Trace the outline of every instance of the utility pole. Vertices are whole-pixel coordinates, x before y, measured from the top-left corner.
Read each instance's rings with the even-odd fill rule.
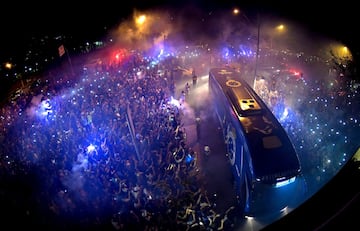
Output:
[[[257,73],[258,65],[259,54],[260,38],[260,20],[259,13],[257,13],[257,40],[256,53],[255,62],[254,79],[253,88],[255,89]]]
[[[73,78],[75,74],[74,71],[72,63],[70,56],[70,55],[67,48],[65,46],[65,51],[67,52],[65,52],[67,56],[71,71],[71,74]]]

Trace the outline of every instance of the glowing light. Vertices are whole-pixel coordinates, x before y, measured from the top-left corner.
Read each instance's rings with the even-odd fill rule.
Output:
[[[287,206],[280,210],[281,213],[283,213],[287,214],[288,212],[288,206]]]
[[[180,101],[175,99],[172,97],[171,98],[171,99],[169,103],[179,108],[181,105],[180,106]]]
[[[248,220],[253,220],[255,218],[250,216],[246,216],[244,217]]]
[[[186,164],[187,163],[191,163],[194,159],[194,157],[189,154],[188,153],[185,159]]]
[[[7,62],[6,64],[5,62],[5,68],[7,69],[11,69],[13,65],[11,63]]]
[[[292,177],[292,178],[282,181],[277,182],[275,186],[275,188],[283,187],[283,186],[293,183],[295,181],[296,177]]]
[[[280,25],[279,25],[275,28],[280,31],[283,30],[284,30],[285,26],[282,24]]]
[[[95,146],[92,144],[90,144],[87,148],[87,153],[91,153],[91,152],[95,151]]]
[[[288,116],[289,112],[287,108],[285,108],[280,119],[281,120],[283,120]]]
[[[146,15],[140,15],[140,16],[136,18],[136,23],[139,25],[141,25],[145,23],[146,19]]]

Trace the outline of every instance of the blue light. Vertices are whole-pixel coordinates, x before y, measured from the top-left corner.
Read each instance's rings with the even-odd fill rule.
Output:
[[[295,181],[296,177],[292,177],[292,178],[286,180],[280,181],[276,183],[275,188],[283,187],[283,186],[293,183]]]
[[[189,154],[188,153],[185,159],[185,162],[188,164],[192,162],[194,159],[194,157]]]

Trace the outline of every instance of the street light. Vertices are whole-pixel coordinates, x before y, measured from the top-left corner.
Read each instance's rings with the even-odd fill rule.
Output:
[[[279,25],[275,28],[279,31],[283,31],[285,27],[283,26],[285,25],[281,24]]]
[[[234,15],[239,15],[243,17],[248,23],[251,23],[250,19],[246,16],[246,14],[241,11],[237,8],[234,8],[232,12]]]
[[[146,15],[141,15],[137,17],[136,20],[137,25],[141,26],[142,25],[143,25],[146,19]]]
[[[275,36],[279,33],[283,33],[281,32],[285,31],[285,26],[282,24],[279,25],[275,27],[275,32],[272,33],[271,31],[270,36],[270,50],[274,49],[273,48],[273,40]]]
[[[11,70],[13,66],[12,63],[8,62],[5,63],[5,68],[10,70],[10,68]]]
[[[350,57],[350,53],[349,49],[345,46],[343,46],[341,50],[342,50],[342,57],[345,58],[349,58]]]
[[[255,89],[256,79],[258,64],[259,55],[260,45],[260,19],[258,11],[257,13],[257,17],[256,21],[257,33],[256,50],[254,74],[253,88]],[[233,10],[233,14],[236,15],[242,14],[240,15],[245,18],[247,22],[253,24],[245,14],[241,12],[240,11],[238,8],[234,8]]]
[[[257,18],[257,47],[255,65],[254,78],[254,82],[253,87],[255,90],[256,84],[257,72],[259,59],[260,53],[259,55],[260,49],[260,30],[261,26],[260,17],[258,13]],[[276,34],[282,33],[284,32],[286,28],[284,24],[280,24],[275,27],[271,27],[271,29],[270,30],[266,28],[266,36],[270,36],[270,49],[272,52],[273,48],[273,40]]]
[[[255,63],[254,78],[253,89],[255,89],[256,84],[256,80],[258,65],[259,54],[260,46],[260,22],[259,13],[257,13],[257,39],[256,54]]]

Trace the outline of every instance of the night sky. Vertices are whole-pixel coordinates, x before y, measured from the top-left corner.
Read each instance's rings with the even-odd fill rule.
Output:
[[[0,47],[0,57],[4,58],[20,52],[25,46],[29,38],[34,35],[51,34],[70,34],[76,37],[92,37],[101,35],[104,31],[104,27],[110,27],[115,24],[128,17],[134,9],[142,10],[156,8],[163,8],[180,9],[186,6],[192,5],[209,12],[214,10],[223,8],[240,7],[245,8],[248,15],[259,13],[264,14],[274,14],[302,22],[309,28],[314,31],[327,34],[349,45],[348,46],[358,50],[357,42],[359,37],[356,31],[356,25],[359,15],[356,11],[355,2],[347,0],[333,3],[333,2],[322,3],[318,6],[314,6],[314,1],[287,1],[283,0],[273,1],[250,1],[212,0],[208,1],[202,0],[197,0],[193,1],[189,0],[180,1],[170,0],[149,0],[145,1],[133,0],[128,3],[121,1],[76,2],[72,1],[41,1],[37,2],[29,1],[6,1],[1,4],[0,13],[0,17],[2,32]]]

